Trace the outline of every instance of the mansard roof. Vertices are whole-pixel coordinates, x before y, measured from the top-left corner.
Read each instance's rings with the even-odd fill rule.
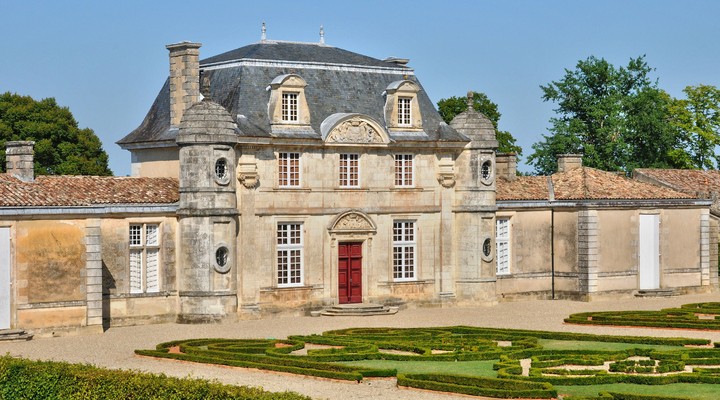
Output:
[[[147,204],[169,204],[179,202],[179,188],[177,179],[169,178],[123,177],[71,176],[37,176],[33,182],[25,182],[3,172],[0,176],[0,207],[75,206]]]
[[[675,190],[627,178],[619,174],[586,167],[578,167],[565,172],[554,173],[551,177],[541,176],[519,176],[511,181],[504,178],[497,179],[497,201],[536,201],[540,200],[569,201],[579,201],[630,200],[639,202],[657,200],[689,200],[695,197]]]
[[[306,82],[305,92],[311,120],[310,129],[276,136],[321,140],[320,125],[328,116],[338,113],[357,113],[367,115],[378,121],[385,121],[385,91],[388,85],[399,80],[407,80],[417,84],[420,89],[417,98],[423,121],[423,132],[391,132],[391,140],[426,142],[438,141],[467,142],[468,138],[459,133],[444,122],[414,74],[414,70],[406,66],[380,60],[322,44],[263,41],[202,60],[200,66],[203,77],[208,77],[210,84],[210,97],[226,109],[238,125],[241,136],[260,137],[272,137],[268,107],[270,97],[269,86],[279,75],[296,74]],[[117,143],[124,147],[142,145],[174,145],[178,129],[170,129],[170,86],[167,79],[150,110],[140,126]]]

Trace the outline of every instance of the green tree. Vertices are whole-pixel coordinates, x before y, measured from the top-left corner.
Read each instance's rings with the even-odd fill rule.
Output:
[[[544,101],[550,101],[559,105],[555,110],[558,116],[550,119],[549,135],[543,135],[543,140],[532,145],[534,152],[528,158],[528,162],[534,165],[536,172],[540,174],[550,174],[557,170],[556,155],[563,153],[582,153],[584,165],[610,171],[624,170],[628,172],[637,167],[676,167],[677,158],[673,152],[679,145],[677,131],[668,123],[671,97],[657,87],[657,81],[652,81],[648,75],[654,70],[648,66],[643,56],[630,60],[626,67],[617,68],[605,60],[592,57],[577,62],[575,70],[565,70],[564,78],[541,87]]]
[[[112,171],[108,168],[108,157],[99,139],[90,128],[80,129],[72,114],[67,107],[59,107],[53,97],[37,101],[30,97],[6,92],[0,96],[0,163],[5,167],[5,141],[30,140],[35,142],[35,171],[37,175],[55,174],[80,175],[112,175]]]
[[[687,99],[674,99],[670,107],[671,123],[677,130],[682,144],[673,154],[676,158],[676,163],[688,168],[713,169],[720,168],[720,157],[716,152],[716,146],[720,145],[720,89],[710,85],[700,85],[696,86],[688,86],[683,90]]]
[[[498,147],[497,152],[502,153],[515,153],[520,157],[522,154],[522,147],[516,144],[516,140],[509,131],[498,131],[498,125],[501,114],[498,109],[498,105],[490,100],[487,95],[481,92],[473,92],[473,108],[487,117],[493,124],[496,130],[496,137],[498,141]],[[442,99],[437,103],[439,112],[444,121],[449,124],[455,116],[467,110],[467,97],[456,97],[454,96],[446,99]]]

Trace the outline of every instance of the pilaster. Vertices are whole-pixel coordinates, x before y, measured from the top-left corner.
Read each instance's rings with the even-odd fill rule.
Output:
[[[91,219],[87,221],[85,230],[86,260],[86,296],[87,318],[86,322],[88,326],[102,326],[103,313],[102,284],[102,250],[100,219]]]
[[[578,265],[580,276],[580,290],[581,294],[589,294],[597,292],[598,266],[599,245],[598,240],[598,218],[596,210],[580,210],[578,213]]]

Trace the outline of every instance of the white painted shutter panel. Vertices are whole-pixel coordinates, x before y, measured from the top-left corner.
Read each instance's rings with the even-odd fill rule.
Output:
[[[146,246],[158,246],[158,225],[147,225],[146,228]]]
[[[129,256],[130,254],[130,280],[129,284],[130,288],[130,293],[142,293],[142,250],[131,250]]]
[[[510,251],[509,244],[509,219],[496,219],[496,257],[497,267],[496,274],[501,275],[510,273],[509,268],[509,255]]]
[[[159,249],[148,249],[146,256],[146,275],[147,273],[146,282],[146,292],[159,292],[159,277],[158,273],[159,267]]]

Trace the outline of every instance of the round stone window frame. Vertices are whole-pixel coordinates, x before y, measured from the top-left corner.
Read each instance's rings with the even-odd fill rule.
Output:
[[[214,268],[218,273],[225,274],[229,272],[231,268],[231,264],[230,260],[231,256],[230,254],[230,250],[226,244],[222,243],[216,247],[213,257],[213,262]],[[219,262],[222,253],[224,253],[223,263]]]
[[[231,178],[230,168],[230,164],[229,160],[225,157],[220,157],[215,160],[213,171],[214,177],[216,182],[221,185],[229,185]],[[224,175],[218,174],[219,166],[224,164]]]
[[[491,185],[495,178],[495,172],[493,162],[491,158],[481,159],[480,168],[480,179],[481,183],[487,186]]]
[[[491,262],[494,258],[493,243],[492,239],[488,236],[485,236],[481,244],[481,258],[486,262]]]

